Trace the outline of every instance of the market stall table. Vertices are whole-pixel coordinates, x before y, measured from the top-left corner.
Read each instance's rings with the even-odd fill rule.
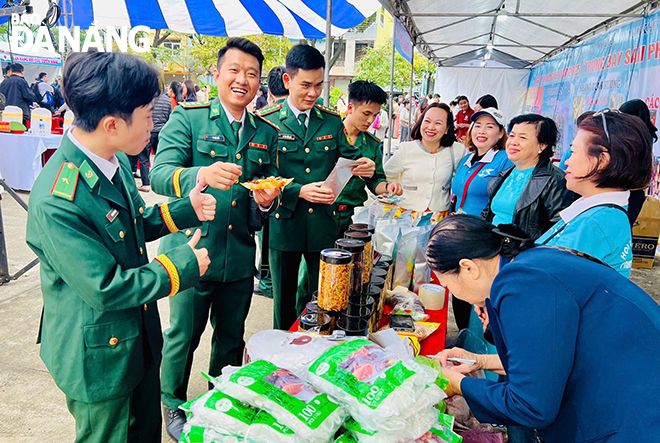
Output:
[[[0,133],[0,174],[4,179],[8,185],[17,190],[30,191],[34,182],[41,171],[43,166],[42,155],[47,149],[58,149],[63,135],[53,135],[39,136],[35,134],[20,134]]]

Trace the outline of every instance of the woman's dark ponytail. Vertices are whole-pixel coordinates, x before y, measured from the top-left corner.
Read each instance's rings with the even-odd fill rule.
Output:
[[[436,225],[431,234],[427,246],[427,260],[432,270],[444,273],[458,273],[461,259],[490,259],[500,255],[507,257],[515,257],[520,253],[534,246],[534,241],[529,238],[526,233],[516,226],[512,225],[499,225],[497,228],[490,223],[476,216],[459,214],[444,219]]]

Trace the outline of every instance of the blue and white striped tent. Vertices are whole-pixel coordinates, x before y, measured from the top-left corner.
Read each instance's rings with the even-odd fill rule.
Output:
[[[281,35],[291,38],[325,38],[326,0],[72,0],[74,25],[85,29],[93,25],[102,28],[109,26],[120,27],[146,26],[152,29],[166,29],[186,33],[194,33],[212,36],[237,36],[259,34]],[[332,15],[332,35],[336,36],[361,23],[380,7],[379,0],[333,0]]]

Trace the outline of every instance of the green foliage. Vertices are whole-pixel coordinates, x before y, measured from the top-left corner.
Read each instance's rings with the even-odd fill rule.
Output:
[[[355,80],[367,80],[372,81],[384,88],[389,89],[391,73],[392,44],[370,48],[356,66],[356,71]],[[394,91],[406,91],[410,89],[410,77],[411,71],[410,64],[395,51]],[[418,86],[421,82],[428,68],[431,73],[435,73],[435,65],[427,63],[427,59],[417,52],[414,53],[414,85]]]
[[[330,90],[329,102],[330,100],[330,107],[336,107],[339,98],[343,92],[338,88],[334,87]]]

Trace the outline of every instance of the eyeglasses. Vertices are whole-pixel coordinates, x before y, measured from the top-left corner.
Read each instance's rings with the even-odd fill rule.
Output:
[[[605,114],[610,113],[622,113],[618,109],[614,109],[606,108],[604,109],[599,111],[593,114],[593,117],[596,118],[599,116],[602,117],[603,127],[608,141],[608,145],[612,146],[611,145],[610,135],[608,129],[606,121]]]

